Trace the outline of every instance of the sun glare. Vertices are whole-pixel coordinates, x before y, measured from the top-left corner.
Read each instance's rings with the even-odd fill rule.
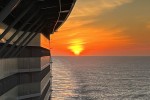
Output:
[[[82,41],[78,39],[74,40],[72,40],[69,45],[68,48],[70,50],[76,55],[78,55],[76,56],[80,55],[80,53],[84,50],[83,43],[84,45],[83,41]]]
[[[83,50],[83,46],[79,45],[71,45],[73,46],[69,46],[69,49],[76,55],[80,55],[80,54]]]

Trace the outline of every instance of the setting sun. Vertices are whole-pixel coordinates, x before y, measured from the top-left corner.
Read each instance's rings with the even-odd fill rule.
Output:
[[[83,44],[84,46],[84,44],[83,40],[79,39],[74,39],[70,41],[69,44],[68,49],[72,51],[70,52],[72,52],[76,55],[80,55],[80,54],[84,49]]]
[[[76,55],[80,55],[80,54],[83,50],[83,46],[81,45],[72,45],[67,48],[69,49]]]

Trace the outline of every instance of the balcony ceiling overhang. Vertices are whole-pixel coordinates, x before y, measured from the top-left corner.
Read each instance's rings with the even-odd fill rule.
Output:
[[[65,22],[73,8],[75,4],[76,0],[21,0],[20,4],[11,12],[11,14],[2,22],[8,25],[14,21],[17,17],[18,16],[26,9],[27,9],[30,4],[34,3],[33,7],[28,12],[14,27],[15,29],[19,29],[20,26],[23,25],[24,22],[31,17],[32,14],[36,11],[38,12],[34,18],[28,22],[28,23],[25,28],[22,29],[22,31],[25,31],[30,25],[31,24],[40,17],[42,16],[42,18],[41,22],[42,22],[46,23],[43,25],[45,25],[41,32],[42,33],[46,36],[49,37],[49,35],[54,33],[54,31],[55,31]],[[5,5],[6,4],[11,0],[1,0],[1,4]],[[1,7],[0,9],[2,9],[2,5]]]

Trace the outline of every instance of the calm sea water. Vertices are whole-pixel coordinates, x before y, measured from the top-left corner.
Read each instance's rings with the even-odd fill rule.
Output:
[[[150,57],[54,57],[53,60],[53,87],[52,100],[150,100]]]

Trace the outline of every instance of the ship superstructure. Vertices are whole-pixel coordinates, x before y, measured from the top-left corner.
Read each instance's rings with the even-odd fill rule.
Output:
[[[52,34],[65,22],[73,8],[76,0],[0,0],[0,100],[50,100],[51,92],[51,83],[52,81],[51,68],[52,60],[51,62],[50,43],[50,34]]]

